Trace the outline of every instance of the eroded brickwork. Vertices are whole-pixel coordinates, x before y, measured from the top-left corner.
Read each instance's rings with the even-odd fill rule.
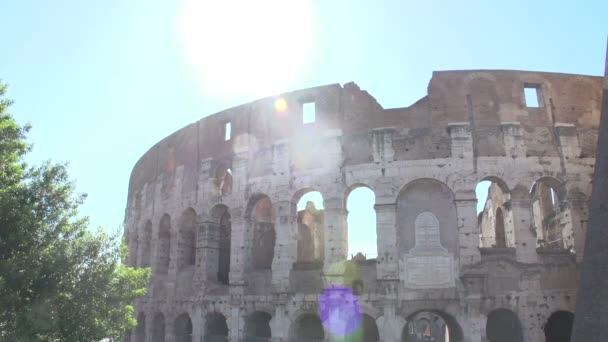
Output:
[[[545,329],[552,342],[569,323],[575,306],[578,268],[583,245],[598,128],[602,81],[601,77],[516,71],[435,71],[426,96],[407,108],[384,109],[354,83],[324,86],[282,94],[288,105],[286,112],[276,111],[273,98],[266,98],[212,115],[181,129],[153,146],[137,163],[131,175],[125,233],[130,249],[129,264],[153,267],[153,276],[147,296],[136,302],[139,325],[130,335],[133,341],[174,341],[259,340],[285,341],[342,340],[343,333],[365,341],[442,341],[458,342],[545,341]],[[366,186],[375,192],[377,258],[347,260],[347,197],[354,187]],[[344,316],[327,305],[352,292],[358,316]],[[310,205],[298,212],[297,203],[305,193],[315,190],[323,195],[323,210]],[[477,215],[475,187],[482,181],[492,182],[484,211]],[[315,102],[315,123],[302,124],[302,103]],[[536,96],[537,104],[526,103],[525,88]],[[229,122],[232,131],[227,140],[225,129]],[[351,334],[352,323],[363,332]]]

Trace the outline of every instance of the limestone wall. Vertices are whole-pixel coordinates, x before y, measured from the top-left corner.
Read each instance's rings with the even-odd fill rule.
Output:
[[[543,327],[553,312],[574,310],[578,261],[581,255],[597,135],[601,89],[601,77],[515,71],[435,71],[427,89],[429,94],[408,108],[384,109],[355,83],[329,85],[282,94],[288,110],[276,111],[275,98],[267,98],[217,113],[189,125],[157,143],[136,163],[130,179],[125,232],[130,249],[130,264],[140,266],[151,265],[154,272],[148,295],[135,304],[141,323],[131,334],[132,340],[156,341],[160,333],[168,340],[212,340],[208,335],[227,336],[232,342],[269,333],[273,341],[313,339],[322,319],[321,334],[327,340],[336,340],[343,332],[323,316],[323,295],[337,293],[336,285],[353,290],[365,324],[365,340],[411,341],[427,320],[437,316],[444,323],[427,326],[429,330],[448,327],[449,341],[491,341],[498,328],[492,323],[512,319],[522,326],[517,341],[544,341]],[[346,197],[355,186],[368,186],[376,195],[377,260],[347,261]],[[540,248],[531,187],[537,181],[555,189],[559,203],[559,229],[568,243],[562,248]],[[323,220],[315,222],[316,263],[297,263],[301,232],[295,203],[310,190],[320,191],[324,199]],[[491,223],[480,226],[476,211],[475,187],[481,180],[492,180],[501,191],[506,239],[504,249],[483,241],[484,236],[497,239]],[[270,257],[256,250],[275,242],[270,268],[260,267],[254,256]],[[316,122],[302,124],[303,103],[315,102]],[[539,107],[527,107],[523,88],[536,88]],[[265,198],[265,220],[256,219],[257,202]],[[229,140],[225,140],[225,126],[229,121],[232,133]]]

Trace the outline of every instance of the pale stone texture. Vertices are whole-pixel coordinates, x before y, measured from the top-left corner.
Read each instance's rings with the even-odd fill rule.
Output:
[[[160,341],[156,332],[165,330],[165,342],[184,337],[191,341],[246,340],[251,334],[274,341],[294,341],[299,338],[339,340],[319,311],[324,289],[337,285],[353,288],[365,318],[364,341],[412,341],[427,333],[434,338],[450,335],[450,342],[485,341],[506,329],[486,323],[490,316],[514,317],[515,341],[544,342],[544,325],[555,311],[574,311],[578,266],[582,255],[598,126],[602,81],[599,77],[516,71],[435,71],[428,87],[428,95],[407,108],[384,109],[355,83],[329,85],[282,94],[288,105],[287,112],[275,112],[273,98],[266,98],[212,115],[181,129],[153,146],[135,165],[130,181],[125,233],[131,253],[127,263],[141,267],[151,265],[154,274],[147,295],[136,302],[136,312],[147,321],[129,334],[132,341]],[[375,192],[377,259],[348,260],[346,196],[357,186],[367,186]],[[430,212],[438,221],[421,230],[440,229],[435,251],[418,249],[415,218]],[[296,204],[307,191],[319,191],[324,199],[324,208],[300,223]],[[272,236],[262,241],[257,238],[274,228],[274,247],[270,269],[255,264],[256,247],[272,245]],[[493,181],[488,202],[478,220],[475,189],[480,180]],[[257,200],[268,198],[273,208],[263,226],[254,220]],[[302,125],[302,103],[315,101],[316,122]],[[540,106],[533,109],[525,105],[524,88],[532,86],[538,90]],[[504,243],[497,244],[496,212],[499,207],[504,221]],[[407,274],[424,275],[424,282],[408,281]],[[231,121],[232,137],[225,141],[224,126]],[[449,274],[430,277],[436,266]],[[550,246],[539,235],[553,235]],[[536,197],[530,190],[549,189]]]

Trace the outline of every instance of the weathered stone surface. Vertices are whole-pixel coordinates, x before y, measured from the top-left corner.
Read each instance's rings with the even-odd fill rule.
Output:
[[[266,98],[218,113],[187,126],[154,145],[136,164],[130,179],[125,232],[131,254],[128,263],[154,269],[149,294],[135,304],[141,323],[131,334],[133,341],[157,341],[163,333],[168,341],[240,341],[252,336],[279,341],[293,341],[299,338],[339,340],[335,330],[336,316],[325,323],[318,309],[325,289],[346,288],[357,296],[365,341],[413,341],[449,336],[449,342],[500,342],[499,336],[509,336],[513,341],[542,342],[546,328],[568,326],[576,301],[577,276],[583,248],[600,112],[602,77],[516,71],[481,71],[435,71],[428,87],[428,95],[408,108],[384,109],[355,83],[329,85],[282,94],[289,106],[286,112],[276,112],[273,98]],[[347,260],[347,195],[359,185],[374,190],[378,255]],[[483,179],[493,183],[484,211],[477,217],[475,188]],[[298,212],[297,202],[311,190],[320,191],[324,199],[323,209],[310,206]],[[316,122],[302,124],[302,103],[315,101]],[[523,88],[536,88],[539,107],[527,107]],[[226,141],[224,129],[230,121],[232,134]]]

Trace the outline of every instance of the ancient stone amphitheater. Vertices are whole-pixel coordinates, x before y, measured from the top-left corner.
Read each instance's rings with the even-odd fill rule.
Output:
[[[137,327],[125,338],[130,341],[312,341],[568,342],[575,306],[579,264],[582,254],[599,121],[602,77],[519,71],[443,71],[433,73],[427,95],[409,107],[385,109],[354,83],[330,85],[295,91],[235,107],[194,122],[157,143],[135,164],[130,181],[125,234],[130,248],[129,264],[153,269],[148,295],[136,302]],[[374,192],[376,224],[369,228],[369,239],[376,239],[377,253],[350,257],[348,247],[347,201],[351,193],[362,186]],[[478,215],[476,189],[479,183],[491,182],[484,208]],[[322,205],[311,202],[298,205],[303,195],[317,190],[323,198]]]

